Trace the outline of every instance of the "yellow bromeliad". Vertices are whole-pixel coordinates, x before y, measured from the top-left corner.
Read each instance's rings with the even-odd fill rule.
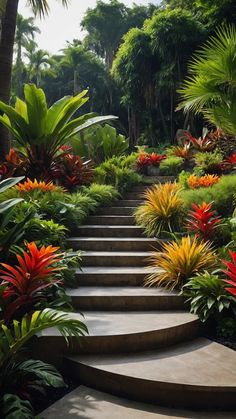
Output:
[[[60,188],[51,182],[46,183],[45,181],[39,181],[39,183],[36,179],[33,181],[31,181],[28,177],[27,180],[23,183],[16,185],[15,188],[17,190],[24,193],[31,192],[38,190],[42,192],[55,191],[57,191],[62,188]]]
[[[178,229],[183,209],[183,200],[179,197],[180,188],[178,184],[174,183],[168,183],[161,185],[156,185],[143,194],[144,199],[144,203],[136,209],[135,216],[136,220],[139,225],[144,228],[145,232],[148,236],[154,236],[164,231],[173,231]]]
[[[150,259],[152,268],[157,268],[156,272],[147,276],[145,282],[147,286],[164,286],[169,289],[180,288],[187,279],[192,277],[195,274],[213,268],[216,264],[216,255],[210,246],[209,242],[198,241],[196,237],[192,238],[189,236],[182,238],[180,242],[171,241],[163,244],[163,248],[161,252],[155,251]]]

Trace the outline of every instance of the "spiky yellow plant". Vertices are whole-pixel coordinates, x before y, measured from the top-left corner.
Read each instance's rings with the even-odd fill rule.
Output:
[[[194,274],[209,270],[216,265],[216,255],[210,246],[210,242],[199,242],[196,237],[192,238],[188,236],[182,238],[180,242],[171,241],[163,244],[163,248],[161,252],[154,252],[150,260],[152,268],[157,268],[156,272],[147,276],[145,283],[148,286],[163,286],[170,289],[179,288],[183,285],[186,280],[194,276]]]
[[[183,202],[179,195],[180,189],[179,185],[176,183],[167,183],[162,185],[156,185],[143,194],[144,202],[135,212],[135,217],[138,225],[144,228],[145,232],[148,236],[154,236],[166,231],[175,231],[179,229],[180,222],[183,211]]]
[[[36,180],[32,181],[28,178],[24,183],[16,185],[15,188],[16,189],[20,192],[26,193],[28,192],[32,192],[36,190],[40,190],[42,192],[55,191],[57,191],[62,188],[60,188],[57,186],[52,183],[54,182],[49,182],[47,183],[43,181],[39,181],[39,182],[35,179]]]

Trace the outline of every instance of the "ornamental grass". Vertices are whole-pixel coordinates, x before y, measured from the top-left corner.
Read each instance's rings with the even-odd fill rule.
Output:
[[[144,203],[136,209],[135,216],[138,225],[144,228],[146,234],[150,237],[158,235],[164,232],[170,232],[178,230],[180,225],[183,211],[183,202],[179,195],[180,189],[179,185],[175,183],[168,183],[161,185],[156,185],[144,193]]]
[[[150,259],[150,266],[157,271],[149,275],[148,275],[145,281],[146,286],[162,286],[172,290],[176,288],[180,289],[185,282],[196,274],[203,272],[206,270],[211,270],[216,264],[216,255],[210,246],[209,242],[199,241],[196,236],[192,237],[188,236],[183,238],[179,241],[172,241],[164,244],[161,252],[155,251]]]

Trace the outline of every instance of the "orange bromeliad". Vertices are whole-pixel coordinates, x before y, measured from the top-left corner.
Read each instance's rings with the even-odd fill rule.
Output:
[[[207,174],[203,176],[199,177],[193,174],[191,175],[190,175],[187,182],[188,182],[188,186],[193,189],[199,188],[202,187],[209,187],[219,182],[220,177],[216,175],[213,175]]]
[[[15,186],[15,190],[16,189],[21,192],[25,193],[28,192],[32,192],[36,190],[39,190],[43,192],[53,191],[57,191],[58,190],[58,186],[54,185],[53,182],[49,182],[47,183],[44,181],[39,181],[39,182],[35,179],[36,180],[32,181],[28,178],[27,179],[24,183],[21,183]]]

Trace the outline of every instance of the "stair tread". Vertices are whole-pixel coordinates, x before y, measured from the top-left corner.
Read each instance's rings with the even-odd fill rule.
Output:
[[[95,390],[82,385],[77,388],[68,394],[51,406],[41,414],[43,418],[52,419],[58,418],[59,419],[69,418],[83,419],[87,418],[92,419],[119,419],[123,417],[125,419],[176,419],[234,419],[236,412],[199,412],[187,410],[174,409],[155,406],[124,399]]]
[[[118,267],[112,266],[114,267],[109,267],[103,266],[105,267],[99,266],[95,266],[97,267],[82,267],[81,270],[77,268],[76,273],[79,274],[107,274],[126,274],[134,273],[132,274],[141,273],[139,274],[147,273],[147,274],[155,272],[156,268],[150,268],[139,266],[141,267]]]
[[[109,229],[131,229],[135,230],[137,229],[141,230],[142,228],[138,226],[134,225],[100,225],[96,225],[92,224],[87,225],[83,224],[82,226],[77,227],[77,229],[88,228],[94,228]]]
[[[149,251],[142,251],[144,252],[136,251],[84,251],[83,254],[83,256],[125,256],[133,256],[144,257],[144,258],[152,255],[153,252]]]
[[[178,296],[178,293],[174,291],[170,292],[161,287],[157,288],[132,287],[107,287],[81,286],[80,288],[72,289],[67,289],[67,294],[71,296],[84,296],[88,297],[97,296],[135,296],[133,297],[142,296],[159,296],[157,295],[164,296]]]
[[[70,360],[81,363],[90,367],[110,373],[118,374],[120,376],[126,376],[141,380],[155,381],[161,383],[178,386],[190,388],[194,386],[209,390],[218,388],[222,391],[226,391],[230,389],[236,391],[236,353],[230,349],[204,338],[199,338],[192,341],[176,345],[168,348],[133,354],[129,354],[90,356],[86,355],[76,356],[68,356]]]
[[[130,311],[122,312],[116,311],[87,311],[89,312],[83,311],[84,318],[83,320],[87,326],[89,331],[89,336],[103,336],[126,335],[139,333],[143,333],[181,326],[181,325],[197,321],[197,316],[183,310],[161,311],[160,310],[151,312],[141,311]],[[57,335],[61,334],[54,328],[43,331],[42,335]],[[81,319],[81,313],[70,313],[70,317]]]
[[[95,241],[93,240],[104,242],[102,241],[107,241],[111,242],[113,241],[117,241],[121,242],[122,241],[126,242],[130,241],[145,242],[150,242],[157,243],[157,239],[154,238],[138,237],[137,238],[133,237],[126,238],[120,237],[71,237],[67,240],[72,241]]]

